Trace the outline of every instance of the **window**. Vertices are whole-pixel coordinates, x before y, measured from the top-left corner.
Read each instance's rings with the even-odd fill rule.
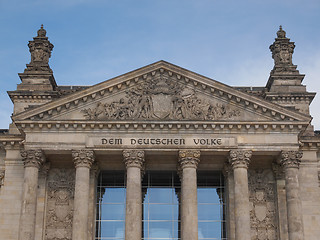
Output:
[[[142,185],[143,199],[143,240],[161,240],[159,239],[175,240],[180,239],[179,226],[180,222],[179,217],[179,201],[178,196],[180,192],[180,182],[176,172],[147,172],[144,177]]]
[[[142,240],[180,240],[180,208],[179,201],[181,184],[178,176],[176,172],[166,171],[147,171],[143,178],[142,185],[143,221]],[[96,240],[124,240],[125,222],[125,206],[126,200],[125,171],[116,171],[110,172],[104,171],[99,175],[97,190],[97,209],[96,232]],[[224,186],[223,177],[220,172],[206,171],[198,171],[197,179],[198,215],[198,232],[199,240],[226,240],[225,223],[225,219]]]
[[[223,177],[220,172],[199,171],[197,176],[198,188],[197,192],[198,202],[198,236],[199,240],[211,240],[215,239],[217,240],[226,239],[225,226],[225,219],[224,214],[225,204],[223,200],[224,190]]]
[[[97,193],[98,200],[97,201],[97,209],[96,232],[96,239],[115,240],[124,239],[125,219],[125,213],[126,193],[124,172],[102,172],[100,175],[98,180]]]

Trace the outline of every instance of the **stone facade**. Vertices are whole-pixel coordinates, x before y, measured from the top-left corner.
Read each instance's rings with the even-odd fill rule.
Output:
[[[0,238],[11,240],[80,240],[95,239],[96,225],[97,180],[100,171],[122,171],[126,173],[125,240],[138,240],[142,239],[142,203],[146,194],[141,185],[145,171],[173,171],[179,174],[181,186],[178,196],[179,200],[180,235],[182,240],[198,240],[197,175],[200,171],[223,172],[225,189],[219,192],[220,201],[224,202],[224,231],[228,240],[316,240],[320,234],[320,190],[319,186],[320,166],[320,135],[310,124],[309,105],[316,94],[308,92],[302,82],[304,76],[291,61],[295,45],[280,26],[275,42],[269,47],[275,63],[266,86],[254,88],[229,86],[164,61],[160,61],[93,86],[75,88],[56,84],[49,62],[53,48],[42,26],[29,45],[31,60],[23,73],[19,74],[21,81],[16,90],[8,92],[14,106],[12,121],[8,130],[0,131]]]

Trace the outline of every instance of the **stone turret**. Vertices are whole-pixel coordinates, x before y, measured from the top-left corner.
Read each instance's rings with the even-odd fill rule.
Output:
[[[37,31],[37,35],[31,42],[30,40],[28,45],[31,56],[31,60],[29,64],[26,65],[26,68],[23,73],[18,74],[21,80],[21,83],[17,85],[17,90],[13,91],[7,91],[14,105],[13,115],[24,111],[35,106],[41,105],[51,101],[54,99],[59,97],[59,93],[57,90],[57,85],[53,75],[53,72],[49,65],[49,58],[51,57],[51,53],[54,46],[51,44],[46,35],[46,31],[41,24],[41,28]],[[12,134],[18,134],[18,131],[12,123],[8,131]]]
[[[13,114],[16,114],[36,105],[41,105],[50,101],[58,96],[57,85],[53,75],[53,72],[49,65],[49,58],[51,57],[51,53],[54,46],[51,44],[46,35],[46,31],[41,24],[41,28],[37,32],[37,36],[33,38],[33,40],[29,42],[28,46],[31,55],[31,59],[30,63],[26,65],[24,72],[19,74],[20,80],[21,78],[21,83],[17,85],[17,90],[8,92],[9,95],[14,104],[14,110]]]
[[[280,105],[297,110],[305,114],[309,114],[309,106],[315,95],[315,93],[311,93],[306,91],[306,86],[301,84],[305,75],[298,72],[297,66],[292,63],[292,57],[294,50],[295,46],[294,42],[291,42],[289,38],[286,37],[286,32],[282,29],[281,25],[277,33],[277,37],[274,42],[270,47],[274,61],[274,67],[271,71],[269,79],[266,86],[267,90],[266,94],[266,98],[271,101]]]

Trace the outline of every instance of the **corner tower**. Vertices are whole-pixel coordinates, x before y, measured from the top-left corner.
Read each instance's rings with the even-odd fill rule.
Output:
[[[14,104],[14,108],[13,115],[24,111],[33,106],[41,105],[50,101],[58,96],[57,85],[53,75],[53,72],[49,65],[49,59],[54,46],[51,44],[46,35],[46,31],[41,24],[41,28],[37,32],[37,36],[33,38],[33,40],[29,42],[28,46],[31,55],[31,59],[30,63],[26,65],[26,68],[23,73],[18,74],[21,80],[21,83],[17,85],[17,90],[8,92],[11,99]]]
[[[294,50],[295,46],[294,42],[291,42],[289,38],[286,37],[286,32],[282,29],[281,25],[277,33],[277,37],[272,45],[269,47],[272,53],[272,57],[274,60],[274,67],[271,71],[266,87],[266,99],[285,107],[293,109],[305,114],[309,115],[309,106],[313,99],[316,93],[306,92],[306,86],[301,84],[305,76],[306,75],[298,73],[297,66],[292,63],[292,57]]]

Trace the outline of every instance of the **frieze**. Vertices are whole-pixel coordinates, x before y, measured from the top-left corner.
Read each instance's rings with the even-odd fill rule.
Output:
[[[139,120],[143,119],[158,120],[220,120],[231,119],[240,116],[240,110],[232,108],[227,104],[216,102],[215,103],[207,101],[199,96],[198,95],[195,90],[191,89],[167,76],[163,75],[148,79],[138,84],[134,87],[126,91],[125,96],[116,101],[113,101],[109,103],[98,102],[95,107],[82,110],[84,115],[87,120]]]
[[[48,184],[48,189],[46,217],[46,240],[72,240],[72,230],[73,208],[74,196],[75,174],[75,169],[52,169],[49,171]]]

